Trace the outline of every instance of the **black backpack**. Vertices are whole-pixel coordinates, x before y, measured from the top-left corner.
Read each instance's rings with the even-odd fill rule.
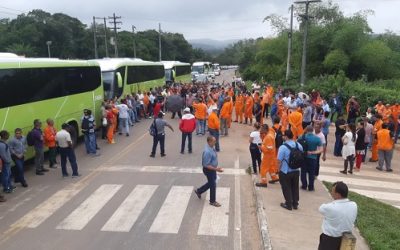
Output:
[[[155,136],[158,134],[156,124],[156,120],[155,118],[149,129],[149,134],[154,137]]]
[[[85,131],[90,129],[90,123],[89,118],[85,117],[83,117],[81,127],[82,130],[86,130]]]
[[[304,166],[305,164],[305,156],[303,152],[303,151],[300,150],[298,146],[298,143],[296,143],[296,147],[294,148],[290,147],[287,143],[282,144],[287,147],[290,151],[289,157],[289,161],[287,161],[289,168],[294,169],[298,169]]]
[[[33,129],[30,131],[29,131],[26,138],[28,146],[33,146],[35,144],[35,140],[33,134]]]
[[[283,144],[283,134],[281,130],[281,125],[277,130],[274,126],[273,128],[276,134],[275,135],[275,145],[277,149]]]

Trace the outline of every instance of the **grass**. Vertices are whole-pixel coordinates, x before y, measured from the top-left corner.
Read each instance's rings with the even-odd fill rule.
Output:
[[[400,249],[400,210],[392,206],[353,192],[349,192],[349,199],[357,203],[358,207],[358,215],[356,225],[359,229],[362,235],[366,240],[372,250],[391,250]],[[326,187],[330,190],[333,184],[328,182],[323,182]]]

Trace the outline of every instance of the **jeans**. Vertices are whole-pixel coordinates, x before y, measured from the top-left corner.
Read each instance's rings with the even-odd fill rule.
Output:
[[[87,154],[96,154],[96,137],[95,133],[85,133],[84,136],[85,145]]]
[[[10,163],[3,163],[3,166],[1,176],[2,183],[3,189],[4,191],[8,190],[12,190],[11,177],[11,167]]]
[[[132,127],[135,122],[135,114],[133,110],[131,109],[128,110],[129,117],[128,119],[130,127],[131,125]]]
[[[72,174],[73,176],[77,176],[78,174],[78,165],[77,167],[76,157],[73,149],[69,147],[65,148],[59,148],[60,155],[61,161],[61,165],[62,175],[64,176],[68,176],[68,173],[66,167],[67,159],[67,157],[69,161],[72,169]]]
[[[21,159],[15,157],[14,160],[16,169],[16,173],[15,180],[21,183],[21,184],[26,183],[24,176],[24,157]]]
[[[355,157],[354,155],[349,155],[351,156],[347,156],[347,157],[344,161],[344,171],[347,171],[347,170],[350,164],[350,169],[349,171],[352,172],[353,170],[354,165]]]
[[[56,158],[57,152],[57,151],[56,147],[49,147],[48,150],[49,148],[48,155],[49,159],[49,163],[50,167],[51,167],[57,164]]]
[[[297,207],[299,203],[299,171],[293,171],[286,174],[282,172],[279,172],[279,181],[281,185],[282,192],[284,197],[286,206],[290,208],[293,206],[293,207]]]
[[[38,147],[34,147],[35,153],[35,161],[34,159],[35,164],[35,168],[37,172],[39,172],[43,169],[44,155],[43,147],[39,148]]]
[[[128,118],[119,118],[119,131],[120,133],[124,133],[129,134],[129,127]]]
[[[211,170],[204,168],[203,167],[203,172],[207,179],[207,183],[202,186],[198,189],[197,190],[198,193],[201,194],[205,192],[209,189],[210,189],[210,203],[212,203],[216,201],[216,180],[217,176],[216,175],[216,171]]]
[[[200,134],[205,135],[205,130],[206,120],[204,120],[196,119],[196,135]]]
[[[251,155],[253,171],[256,175],[256,173],[259,172],[261,164],[261,154],[260,149],[259,149],[257,144],[251,143],[249,148]],[[257,170],[258,168],[258,171]]]
[[[221,118],[220,121],[220,134],[223,135],[227,136],[228,134],[228,120],[224,118]]]
[[[370,142],[369,144],[369,142],[365,142],[364,146],[365,145],[364,155],[362,157],[362,162],[365,162],[366,157],[367,159],[367,154],[369,147]]]
[[[318,176],[319,175],[320,165],[320,160],[321,154],[318,154],[315,166],[315,176]]]
[[[181,149],[181,153],[183,153],[185,148],[186,138],[188,138],[188,152],[191,153],[192,151],[192,133],[190,133],[182,132],[182,136]]]
[[[215,149],[218,153],[220,151],[219,138],[219,130],[217,129],[209,129],[211,128],[208,129],[211,136],[215,137],[216,140]]]
[[[106,139],[107,137],[107,132],[108,128],[107,127],[109,126],[105,125],[107,126],[102,125],[101,129],[102,135],[102,139]]]
[[[165,134],[158,134],[155,136],[153,136],[153,143],[151,155],[155,155],[158,142],[160,142],[160,145],[161,155],[165,154]]]
[[[393,149],[391,150],[378,150],[378,154],[379,156],[378,161],[378,165],[380,169],[382,169],[385,162],[386,171],[387,170],[391,169],[391,162],[393,155]]]
[[[268,111],[269,107],[269,104],[265,103],[264,106],[264,107],[263,111],[262,116],[268,118],[269,109]]]
[[[304,165],[301,169],[301,177],[302,189],[307,189],[311,191],[314,190],[314,184],[315,172],[317,161],[317,159],[314,159],[306,157],[305,160],[305,167]],[[308,182],[307,179],[307,174],[308,176]]]
[[[341,139],[341,135],[339,134],[335,134],[335,139],[336,137],[334,148],[334,155],[336,156],[340,156],[342,155],[341,150],[342,152],[343,143]]]

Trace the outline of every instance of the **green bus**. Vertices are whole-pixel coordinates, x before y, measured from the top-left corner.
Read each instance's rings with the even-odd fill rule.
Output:
[[[137,58],[133,59],[127,58],[107,58],[103,59],[90,60],[100,64],[103,82],[105,99],[119,98],[140,90],[143,91],[147,91],[151,88],[165,85],[165,76],[164,67],[162,63],[157,62],[145,61]]]
[[[165,73],[165,80],[167,85],[169,85],[173,83],[173,82],[177,82],[182,81],[183,83],[187,83],[191,81],[191,65],[188,63],[186,63],[178,61],[161,61],[164,65]]]
[[[13,136],[15,128],[21,128],[26,136],[29,131],[33,128],[33,123],[34,119],[40,119],[43,123],[44,129],[46,119],[50,118],[54,120],[56,129],[60,129],[62,123],[68,123],[71,127],[71,135],[74,142],[77,142],[77,137],[81,135],[80,123],[84,108],[92,110],[95,117],[99,125],[100,117],[100,107],[104,94],[101,79],[100,67],[97,63],[83,60],[65,60],[42,58],[4,57],[0,57],[0,130],[6,130],[10,132],[10,137]],[[26,157],[30,159],[33,155],[32,149],[29,147]]]

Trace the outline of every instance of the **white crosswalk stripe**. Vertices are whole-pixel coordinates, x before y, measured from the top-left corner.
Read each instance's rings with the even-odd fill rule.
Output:
[[[205,235],[224,236],[228,236],[229,212],[230,188],[222,187],[218,187],[216,196],[219,202],[222,206],[218,208],[210,205],[208,200],[209,192],[207,192],[202,214],[198,231],[198,235]]]
[[[103,227],[100,231],[128,232],[129,232],[150,199],[154,193],[158,186],[156,185],[137,185],[133,191],[129,195]]]
[[[178,232],[191,196],[193,192],[193,186],[173,186],[170,191],[155,219],[149,231],[153,233],[166,233],[177,234]]]
[[[102,185],[88,198],[76,209],[65,219],[57,226],[57,229],[72,230],[80,230],[84,228],[89,222],[103,207],[115,194],[123,185]]]

